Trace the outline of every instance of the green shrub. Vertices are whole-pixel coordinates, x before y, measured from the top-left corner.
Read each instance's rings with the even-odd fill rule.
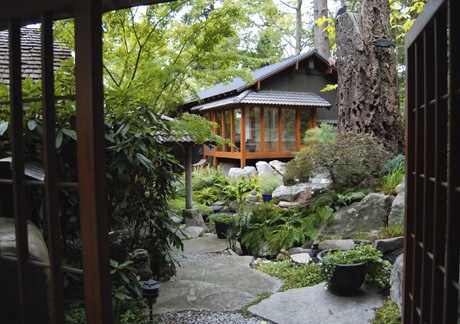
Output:
[[[258,177],[251,176],[246,178],[241,177],[235,180],[230,181],[220,190],[221,199],[227,202],[235,201],[239,203],[244,202],[253,189],[257,189],[259,181]]]
[[[259,182],[259,189],[261,190],[262,194],[272,194],[274,190],[278,187],[282,185],[282,181],[279,179],[275,177],[269,177],[271,178],[265,177],[260,177]]]
[[[405,175],[405,164],[404,162],[400,162],[400,163],[385,175],[381,178],[380,183],[379,190],[388,195],[395,195],[396,193],[396,188],[398,185],[403,179]]]
[[[295,158],[286,164],[286,170],[284,178],[285,183],[289,184],[294,183],[295,179],[302,181],[308,181],[311,176],[316,172],[328,171],[330,173],[334,183],[340,186],[351,187],[355,186],[364,180],[370,179],[379,175],[383,167],[383,161],[387,160],[389,154],[382,145],[377,142],[374,138],[367,134],[348,134],[343,136],[339,136],[333,141],[325,143],[318,143],[299,152]]]
[[[390,298],[387,298],[384,303],[382,307],[376,310],[375,314],[375,318],[371,321],[371,323],[376,324],[397,324],[401,323],[401,313],[397,304],[393,302],[392,302]]]
[[[390,160],[385,163],[384,166],[382,170],[382,175],[384,175],[388,173],[393,171],[394,169],[398,168],[401,163],[405,164],[405,156],[402,154],[400,154],[394,157]]]
[[[200,167],[195,169],[192,173],[192,191],[199,191],[205,188],[216,186],[217,187],[222,187],[228,184],[228,180],[222,173],[222,167],[218,166],[217,168],[209,166]]]
[[[272,262],[260,265],[258,270],[269,275],[274,276],[283,280],[283,284],[279,291],[285,291],[291,289],[313,286],[318,284],[323,281],[320,270],[315,264],[310,264],[308,265],[296,263],[290,260],[280,262]]]
[[[314,128],[306,130],[303,140],[303,143],[309,145],[317,143],[326,143],[331,141],[334,140],[337,135],[337,127],[333,126],[329,124],[324,123]]]

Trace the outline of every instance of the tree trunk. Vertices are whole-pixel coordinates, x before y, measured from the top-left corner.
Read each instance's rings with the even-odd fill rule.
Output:
[[[390,39],[390,31],[389,16],[390,10],[388,0],[364,0],[361,14],[347,12],[337,18],[336,24],[338,86],[338,125],[339,133],[370,133],[382,141],[386,147],[395,152],[402,152],[404,143],[403,129],[400,119],[398,84],[393,47],[376,47],[371,43],[377,39]]]
[[[297,0],[296,11],[296,24],[295,45],[295,53],[296,55],[300,54],[300,53],[302,49],[302,42],[301,44],[302,36],[302,14],[301,10],[302,2],[304,0]]]
[[[314,25],[314,48],[318,50],[319,53],[327,57],[330,55],[330,50],[328,34],[324,29],[326,28],[326,25],[317,26],[316,23]],[[324,16],[328,16],[327,0],[314,0],[314,22],[318,19]]]

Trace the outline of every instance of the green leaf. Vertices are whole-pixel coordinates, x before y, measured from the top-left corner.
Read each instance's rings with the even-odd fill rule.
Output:
[[[59,149],[61,147],[63,139],[63,135],[62,131],[58,130],[56,136],[56,148]]]
[[[31,131],[33,131],[37,126],[37,121],[34,119],[30,119],[27,124],[28,129]]]
[[[153,169],[154,167],[153,163],[147,158],[142,154],[140,153],[136,153],[136,156],[139,161],[147,168],[149,169]]]
[[[9,124],[9,122],[8,121],[4,121],[4,122],[0,124],[0,136],[2,136],[7,129]]]
[[[61,133],[63,133],[69,137],[70,137],[76,141],[77,139],[77,133],[73,130],[64,128],[60,130],[63,132]]]

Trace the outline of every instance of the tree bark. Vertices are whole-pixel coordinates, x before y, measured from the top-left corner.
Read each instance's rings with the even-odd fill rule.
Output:
[[[319,53],[329,58],[330,52],[328,33],[324,30],[326,25],[317,26],[316,23],[314,25],[314,48],[318,50]],[[324,16],[328,16],[327,0],[314,0],[314,22],[318,19]]]
[[[339,133],[370,133],[382,141],[386,147],[395,152],[402,152],[404,144],[403,128],[400,118],[398,85],[395,60],[393,48],[376,47],[371,43],[377,39],[390,39],[390,31],[389,16],[390,10],[388,0],[364,0],[361,14],[347,12],[336,19],[337,60],[338,80],[338,125]]]
[[[302,42],[301,44],[302,36],[302,15],[301,8],[303,0],[297,0],[297,4],[295,9],[296,11],[296,24],[295,45],[295,53],[296,55],[300,54],[300,53],[302,49]]]

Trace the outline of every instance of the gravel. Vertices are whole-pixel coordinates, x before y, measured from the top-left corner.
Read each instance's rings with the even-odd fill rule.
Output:
[[[218,312],[196,311],[189,310],[175,313],[171,313],[154,316],[154,323],[171,324],[234,324],[256,324],[275,323],[256,316],[250,317],[237,312]]]

